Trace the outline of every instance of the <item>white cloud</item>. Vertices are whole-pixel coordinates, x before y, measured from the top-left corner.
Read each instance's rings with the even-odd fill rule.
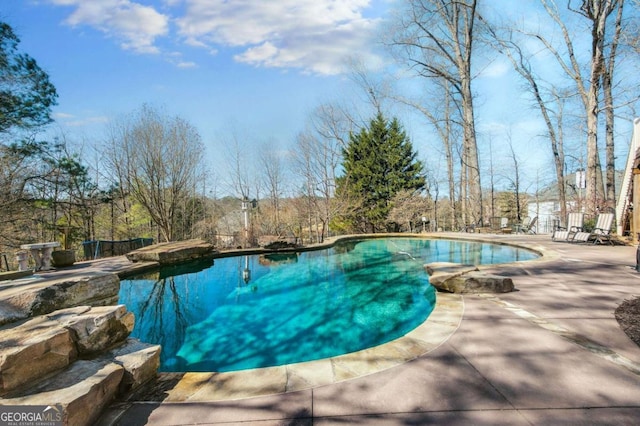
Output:
[[[87,25],[98,29],[108,35],[120,41],[122,48],[140,53],[159,53],[158,49],[154,44],[156,38],[167,34],[169,29],[169,18],[158,12],[152,7],[143,5],[129,0],[49,0],[54,4],[62,6],[72,6],[76,8],[67,19],[66,23],[72,26]]]
[[[68,113],[60,112],[56,112],[52,114],[55,119],[69,119],[74,118],[74,115]]]
[[[193,68],[197,67],[197,64],[195,62],[189,61],[181,61],[176,64],[178,68]]]
[[[269,62],[270,60],[278,55],[278,49],[271,42],[266,42],[261,45],[247,49],[244,53],[234,56],[237,61],[257,64],[265,62]]]
[[[343,71],[346,58],[358,54],[371,61],[376,57],[370,50],[372,36],[379,19],[366,19],[361,12],[369,6],[369,0],[286,0],[274,1],[252,0],[185,0],[186,12],[184,16],[176,20],[180,34],[189,45],[209,47],[219,45],[244,48],[242,52],[233,57],[238,61],[264,67],[294,67],[321,74],[335,74]]]
[[[63,112],[57,112],[52,115],[60,123],[68,127],[81,127],[93,124],[101,124],[106,123],[110,120],[105,116],[93,116],[79,117],[75,115]]]
[[[307,72],[322,74],[336,74],[345,70],[347,58],[358,55],[363,63],[376,63],[380,60],[372,51],[374,33],[381,18],[369,18],[362,15],[370,6],[370,0],[155,0],[155,2],[138,0],[47,0],[53,4],[74,8],[65,21],[70,26],[89,26],[97,29],[120,42],[122,48],[141,53],[162,53],[156,44],[157,38],[170,35],[170,24],[175,24],[178,37],[187,45],[204,48],[215,55],[221,47],[230,47],[240,50],[233,59],[256,66],[267,67],[297,68]],[[188,61],[176,62],[169,58],[168,61],[184,68],[196,65]],[[182,16],[169,16],[174,13]]]
[[[488,78],[499,78],[504,76],[512,70],[512,65],[505,60],[500,60],[496,59],[498,60],[494,60],[490,63],[481,71],[480,76]]]

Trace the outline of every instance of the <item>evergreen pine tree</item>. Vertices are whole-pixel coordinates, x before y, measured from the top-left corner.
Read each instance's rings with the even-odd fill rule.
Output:
[[[350,200],[354,208],[340,216],[342,230],[366,232],[376,232],[386,230],[385,223],[392,206],[391,201],[398,192],[405,190],[417,191],[422,189],[425,184],[422,162],[416,160],[416,154],[409,139],[396,118],[388,121],[381,112],[371,121],[368,128],[362,128],[358,134],[351,134],[349,144],[343,151],[343,163],[344,175],[337,179],[337,196],[344,200]]]
[[[22,129],[27,129],[51,123],[51,108],[57,104],[57,93],[47,74],[38,65],[35,60],[25,53],[19,53],[18,48],[19,39],[8,24],[0,21],[0,133],[8,131],[13,128]]]

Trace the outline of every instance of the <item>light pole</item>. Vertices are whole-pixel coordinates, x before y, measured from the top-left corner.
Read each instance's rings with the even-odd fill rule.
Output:
[[[249,238],[249,215],[248,211],[249,207],[249,201],[247,197],[245,196],[242,200],[241,208],[243,212],[244,220],[244,244],[246,248],[248,246]]]
[[[582,194],[582,189],[586,189],[586,172],[583,166],[584,162],[582,155],[579,157],[569,154],[565,153],[564,156],[570,158],[576,162],[577,162],[578,168],[575,173],[575,187],[577,190],[577,206],[579,211],[583,211]],[[565,174],[566,176],[568,169],[566,161],[564,166],[565,170]]]
[[[581,212],[582,210],[582,190],[586,188],[586,174],[584,169],[580,168],[576,171],[576,186],[578,189],[578,207]]]
[[[257,209],[258,201],[255,199],[249,200],[248,197],[244,196],[241,203],[241,208],[243,212],[244,220],[244,231],[245,247],[251,247],[253,244],[253,230],[250,231],[249,214],[249,210]]]

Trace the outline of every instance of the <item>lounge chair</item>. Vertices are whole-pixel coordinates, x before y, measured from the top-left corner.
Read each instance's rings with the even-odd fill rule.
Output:
[[[482,226],[482,219],[479,219],[477,223],[473,223],[464,225],[461,229],[460,232],[474,233],[476,232],[476,228],[481,228]]]
[[[567,225],[565,229],[561,227],[554,231],[552,235],[552,241],[572,241],[576,233],[583,231],[584,215],[583,213],[569,213],[567,220]]]
[[[512,229],[509,227],[509,223],[508,218],[504,217],[502,217],[500,221],[500,232],[503,233],[511,233]]]
[[[536,216],[532,219],[528,218],[530,217],[525,218],[525,220],[522,224],[520,228],[520,231],[525,233],[525,234],[529,233],[530,234],[536,234],[538,217]],[[527,223],[526,219],[530,219]]]
[[[609,244],[613,244],[611,237],[611,230],[613,222],[614,213],[599,213],[596,224],[592,232],[577,232],[574,236],[572,242],[589,242],[592,238],[594,244],[603,244],[606,240]]]

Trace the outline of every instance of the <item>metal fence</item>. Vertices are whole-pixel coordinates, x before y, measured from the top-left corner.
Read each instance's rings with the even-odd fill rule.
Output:
[[[239,234],[215,234],[214,239],[212,242],[216,249],[230,249],[235,248],[242,247],[243,243],[243,239],[241,238]]]
[[[124,255],[134,250],[153,244],[153,238],[136,238],[134,239],[115,241],[100,240],[90,241],[86,241],[82,243],[83,247],[84,257],[87,260]]]

